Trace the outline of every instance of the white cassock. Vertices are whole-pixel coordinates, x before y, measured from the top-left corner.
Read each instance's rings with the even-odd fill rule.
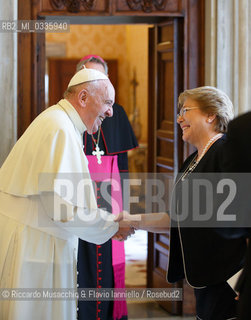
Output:
[[[118,223],[114,223],[109,214],[97,208],[94,191],[90,182],[87,159],[83,151],[82,135],[86,128],[73,106],[63,98],[58,104],[47,109],[35,119],[14,147],[0,170],[0,288],[32,288],[36,289],[49,288],[59,288],[76,289],[76,264],[78,237],[84,240],[98,244],[104,243],[118,231]],[[32,301],[8,300],[0,300],[0,320],[31,320],[35,319],[48,320],[52,319],[69,320],[76,319],[77,299],[59,300],[32,299]]]

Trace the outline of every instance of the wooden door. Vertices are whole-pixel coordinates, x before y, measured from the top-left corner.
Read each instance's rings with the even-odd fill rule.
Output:
[[[183,89],[183,19],[174,18],[169,20],[161,25],[157,25],[150,29],[149,40],[149,126],[149,157],[148,161],[149,165],[149,172],[163,173],[171,178],[175,176],[180,165],[183,159],[181,136],[176,122],[177,106],[177,99],[179,94]],[[166,274],[169,251],[169,234],[155,234],[149,233],[148,244],[148,287],[156,288],[167,287],[182,287],[182,283],[171,285],[166,282]],[[181,314],[182,308],[181,302],[165,301],[159,303],[169,312],[176,314]]]
[[[64,91],[66,90],[69,82],[72,77],[76,71],[76,66],[80,59],[56,58],[48,58],[48,65],[49,87],[49,106],[50,106],[58,102],[63,96]],[[117,95],[118,86],[117,79],[118,79],[117,74],[118,71],[117,60],[106,60],[109,70],[109,77],[115,89]]]

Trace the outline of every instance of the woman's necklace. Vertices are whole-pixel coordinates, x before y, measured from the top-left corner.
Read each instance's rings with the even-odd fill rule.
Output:
[[[184,180],[196,167],[205,154],[214,142],[221,137],[222,137],[223,134],[222,133],[218,133],[218,134],[211,138],[207,143],[203,149],[203,150],[199,158],[197,158],[197,153],[195,156],[192,160],[189,165],[184,172],[179,180],[184,181]]]
[[[95,150],[92,151],[92,154],[97,157],[97,163],[100,164],[102,163],[101,158],[102,155],[104,155],[104,151],[99,149],[98,143],[99,145],[100,135],[101,127],[100,125],[98,132],[98,136],[96,141],[93,136],[94,135],[90,135],[92,136],[92,139],[95,145]]]

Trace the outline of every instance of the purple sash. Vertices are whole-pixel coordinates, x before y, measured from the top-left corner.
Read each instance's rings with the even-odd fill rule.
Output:
[[[122,193],[120,176],[117,161],[118,155],[110,156],[101,156],[102,163],[98,165],[96,156],[86,155],[89,163],[89,169],[92,180],[96,182],[106,181],[111,184],[111,198],[112,213],[117,214],[123,210],[122,199]],[[125,259],[124,242],[112,240],[112,262],[114,277],[114,288],[125,288]],[[127,310],[126,301],[118,301],[114,300],[113,315],[113,319],[119,319],[127,315]]]

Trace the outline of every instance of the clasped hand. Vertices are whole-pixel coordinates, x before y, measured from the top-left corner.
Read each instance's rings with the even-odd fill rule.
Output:
[[[119,222],[119,229],[117,233],[112,237],[112,239],[120,241],[124,241],[125,240],[133,234],[135,233],[135,231],[138,227],[139,222],[138,221],[138,217],[135,216],[130,214],[126,211],[124,211],[119,214],[115,216],[114,220],[115,222]]]

